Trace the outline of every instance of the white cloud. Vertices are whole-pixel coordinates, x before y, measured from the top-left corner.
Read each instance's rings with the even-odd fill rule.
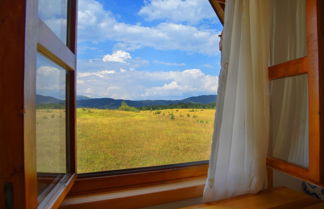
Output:
[[[104,97],[141,100],[139,99],[178,99],[194,95],[211,94],[216,94],[218,83],[218,77],[204,74],[200,69],[189,69],[181,71],[144,72],[144,71],[119,69],[119,71],[115,70],[113,74],[108,74],[101,71],[90,73],[79,73],[78,78],[78,94],[93,97]]]
[[[104,56],[102,60],[105,62],[113,62],[126,63],[126,59],[127,60],[132,58],[130,54],[131,53],[129,53],[125,51],[119,50],[112,53],[113,54],[108,54]]]
[[[94,72],[90,72],[78,73],[78,77],[80,78],[94,76],[102,78],[104,78],[105,75],[109,74],[113,74],[116,72],[112,70],[101,70],[103,71]],[[81,79],[80,81],[82,81]]]
[[[214,66],[210,64],[204,64],[203,67],[209,68],[213,68]]]
[[[168,66],[184,66],[187,64],[182,63],[178,63],[166,62],[155,60],[154,63]]]
[[[116,43],[113,47],[114,50],[120,50],[133,51],[141,48],[141,45],[136,43],[130,43],[118,42],[120,43]]]
[[[184,22],[192,24],[196,24],[204,19],[209,19],[216,18],[215,13],[211,7],[210,3],[206,0],[149,0],[145,1],[145,5],[138,13],[143,16],[148,20],[152,21],[153,20],[161,20],[159,19],[166,20],[176,22]]]
[[[130,59],[128,59],[127,58],[125,62],[104,62],[102,58],[98,59],[78,59],[78,64],[77,62],[78,70],[78,74],[82,73],[97,72],[105,70],[112,71],[114,71],[124,69],[128,70],[132,68],[136,69],[144,66],[150,63],[149,62],[149,61],[142,59],[138,57],[134,57]]]
[[[217,31],[209,29],[200,29],[193,26],[167,22],[161,23],[155,26],[149,27],[138,25],[134,25],[118,22],[109,11],[104,10],[103,6],[95,0],[81,0],[79,4],[79,10],[78,14],[79,18],[78,30],[79,37],[79,41],[94,41],[98,42],[108,40],[113,40],[119,43],[115,46],[119,49],[128,49],[133,50],[142,47],[152,47],[161,50],[177,50],[214,55],[218,53],[217,45],[218,41]]]

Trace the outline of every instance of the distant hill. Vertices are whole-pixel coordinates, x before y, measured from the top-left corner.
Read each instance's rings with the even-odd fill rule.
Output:
[[[65,101],[49,96],[40,95],[36,95],[36,108],[39,109],[64,109],[65,107]]]
[[[64,101],[50,96],[36,95],[36,104],[40,105],[41,103],[41,105],[46,104],[63,104],[64,102]]]
[[[102,98],[85,99],[77,101],[77,106],[80,107],[88,108],[109,109],[118,109],[123,101],[125,101],[128,105],[133,107],[140,108],[146,106],[160,106],[176,104],[206,104],[215,103],[216,101],[216,95],[203,95],[199,96],[191,97],[180,100],[124,100],[120,99]]]
[[[206,104],[215,103],[216,101],[216,97],[218,96],[214,95],[200,95],[202,96],[197,96],[191,97],[181,100],[181,103],[189,103]]]
[[[83,100],[92,99],[89,97],[81,95],[77,95],[76,98],[76,100]]]
[[[134,107],[139,108],[147,106],[163,106],[181,104],[201,104],[205,105],[215,103],[217,96],[215,95],[202,95],[200,96],[191,97],[180,100],[127,100],[107,98],[90,98],[83,96],[77,96],[77,107],[89,108],[108,109],[118,109],[123,101],[124,101],[130,106]],[[36,101],[37,105],[41,105],[64,104],[64,101],[53,97],[41,95],[36,95]]]

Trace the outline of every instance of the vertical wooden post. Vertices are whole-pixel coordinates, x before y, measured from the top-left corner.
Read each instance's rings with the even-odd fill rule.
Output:
[[[70,71],[67,78],[68,80],[68,100],[69,108],[68,106],[69,118],[69,127],[68,127],[70,135],[69,138],[69,155],[68,155],[71,159],[69,160],[70,166],[70,172],[77,173],[77,161],[76,157],[77,155],[76,150],[77,152],[76,141],[76,86],[76,62],[74,71]],[[74,54],[76,57],[77,49],[77,38],[76,40],[77,34],[77,0],[69,0],[68,9],[68,44],[67,44],[69,48]]]
[[[320,165],[320,171],[321,175],[320,176],[322,185],[324,182],[324,4],[323,0],[318,0],[317,3],[317,12],[318,16],[317,17],[318,37],[318,41],[319,63],[319,90],[320,122],[320,128],[319,126],[320,132],[320,151],[321,149],[320,156],[320,161],[318,162]]]
[[[34,0],[1,0],[0,5],[0,38],[1,42],[0,53],[0,142],[0,208],[11,207],[17,209],[33,209],[37,208],[36,170],[35,165],[35,153],[28,148],[35,146],[34,135],[35,134],[33,121],[35,116],[32,113],[33,106],[31,101],[34,97],[30,97],[31,93],[25,91],[25,85],[34,85],[32,75],[29,70],[35,68],[33,59],[28,59],[28,56],[33,56],[35,49],[34,41],[37,34],[33,33],[32,28],[29,29],[33,24],[31,15],[36,15],[35,11],[37,6]]]

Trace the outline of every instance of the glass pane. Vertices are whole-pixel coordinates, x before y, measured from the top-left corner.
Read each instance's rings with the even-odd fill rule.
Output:
[[[308,78],[306,74],[305,75],[301,75],[272,80],[270,84],[271,94],[271,132],[270,155],[272,156],[303,167],[307,168],[308,166],[308,116]]]
[[[167,4],[160,4],[157,8],[154,1],[140,0],[129,1],[125,7],[125,1],[111,0],[96,1],[96,7],[86,1],[80,1],[78,7],[79,20],[78,35],[78,48],[77,105],[77,157],[78,173],[96,172],[175,164],[209,160],[211,147],[216,107],[218,80],[220,69],[220,54],[217,45],[222,26],[208,0],[201,0],[197,6],[182,0],[183,5],[176,9],[170,9]],[[150,12],[153,7],[160,16],[156,19],[150,15],[156,12]],[[177,15],[189,13],[193,15]]]
[[[64,175],[67,172],[66,141],[66,71],[61,67],[57,65],[39,53],[37,59],[36,82],[36,149],[37,163],[38,185],[38,194],[42,196],[46,195],[51,189]]]
[[[278,64],[299,58],[303,57],[307,55],[306,30],[306,0],[273,0],[273,15],[272,13],[273,20],[272,29],[271,48],[270,65],[274,65]]]
[[[67,10],[68,0],[38,0],[38,14],[39,16],[59,38],[65,43],[67,42]]]

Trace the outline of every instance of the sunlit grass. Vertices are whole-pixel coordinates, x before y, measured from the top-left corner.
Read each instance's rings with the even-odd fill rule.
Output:
[[[213,129],[213,123],[215,111],[207,109],[172,109],[134,112],[115,110],[106,110],[79,108],[77,111],[77,165],[79,173],[103,171],[141,167],[180,163],[187,162],[205,160],[209,159],[211,141]],[[56,109],[38,109],[37,114],[37,168],[38,172],[56,173],[61,173],[66,171],[65,126],[65,114],[64,110]]]
[[[162,110],[131,112],[115,110],[105,110],[81,108],[77,110],[77,148],[78,170],[79,173],[103,171],[130,168],[160,165],[205,160],[209,158],[215,110],[170,109]]]

